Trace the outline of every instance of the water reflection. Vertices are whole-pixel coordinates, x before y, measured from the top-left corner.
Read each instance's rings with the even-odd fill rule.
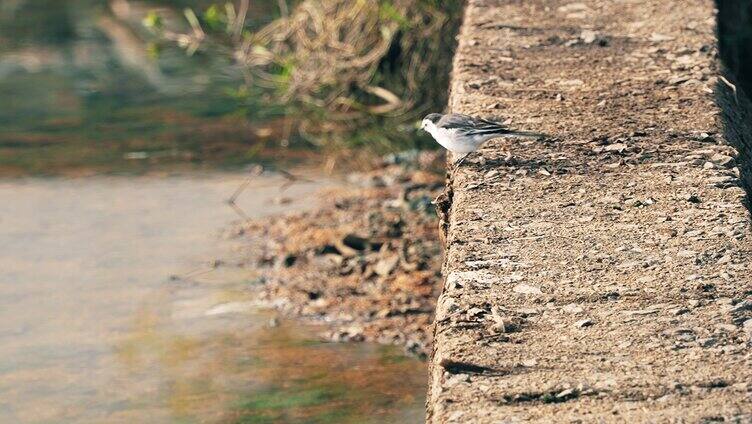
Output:
[[[232,65],[223,58],[200,54],[190,57],[178,48],[162,50],[156,57],[148,32],[140,23],[149,10],[158,9],[162,15],[180,25],[183,6],[204,7],[208,1],[159,1],[147,2],[87,0],[56,1],[46,0],[17,0],[0,4],[0,105],[0,175],[79,173],[98,171],[144,171],[156,164],[181,163],[189,168],[200,164],[237,165],[268,156],[272,147],[279,151],[272,141],[278,125],[271,121],[249,125],[247,117],[257,115],[237,103],[232,93],[237,87],[237,75]],[[254,3],[256,19],[270,18],[271,1]],[[264,110],[266,116],[274,111]]]
[[[216,333],[211,339],[165,332],[165,327],[151,312],[140,316],[136,330],[120,347],[120,359],[130,374],[161,383],[170,416],[175,419],[233,423],[260,423],[305,422],[314,423],[421,422],[425,377],[422,372],[416,372],[415,360],[403,357],[394,348],[369,345],[341,345],[324,343],[310,339],[315,330],[285,323],[273,326],[261,324],[272,316],[256,313],[252,315],[257,321],[248,328]],[[140,408],[134,411],[119,411],[111,417],[143,416]]]
[[[425,378],[423,365],[412,359],[400,358],[393,350],[366,345],[323,344],[315,341],[316,330],[283,322],[281,326],[269,327],[270,316],[259,310],[245,289],[256,281],[254,271],[230,266],[242,252],[230,241],[216,240],[217,227],[237,217],[222,201],[245,179],[242,175],[206,175],[199,177],[145,178],[97,178],[78,180],[0,180],[0,348],[0,423],[42,423],[295,422],[294,417],[309,417],[311,422],[326,422],[336,416],[343,422],[367,422],[370,416],[383,418],[382,422],[412,422],[421,415]],[[290,187],[285,195],[297,200],[291,205],[274,204],[283,178],[259,179],[238,202],[250,216],[281,211],[311,203],[309,195],[319,184],[303,183]],[[207,258],[227,258],[229,265],[187,280],[170,280],[168,276],[206,268]]]
[[[420,422],[425,379],[423,365],[388,348],[368,345],[338,345],[315,342],[316,329],[285,322],[269,327],[270,315],[257,307],[243,290],[253,278],[251,271],[226,269],[201,277],[199,282],[171,282],[167,276],[200,267],[207,258],[219,254],[214,230],[237,217],[223,202],[245,177],[232,174],[166,178],[0,179],[0,422],[42,423],[225,422]],[[263,99],[243,96],[242,106],[236,100],[237,81],[231,63],[205,53],[190,57],[177,48],[156,51],[140,21],[149,10],[159,9],[160,16],[179,25],[184,7],[205,8],[212,0],[133,1],[119,0],[0,0],[0,176],[78,175],[164,171],[240,165],[269,158],[299,161],[311,153],[278,145],[286,129],[277,111],[261,106]],[[264,180],[247,190],[245,210],[249,215],[287,211],[290,206],[273,205],[280,181]],[[278,6],[277,0],[253,1],[251,21],[268,21]],[[317,185],[297,184],[286,195],[302,202]]]

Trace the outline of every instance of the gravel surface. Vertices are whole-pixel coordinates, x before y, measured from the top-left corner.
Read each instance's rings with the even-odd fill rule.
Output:
[[[515,128],[552,134],[546,141],[496,140],[466,160],[450,181],[438,204],[445,242],[444,287],[437,306],[428,405],[429,423],[570,422],[752,422],[752,242],[734,150],[724,143],[712,90],[718,85],[712,1],[493,1],[470,0],[455,60],[450,108],[454,112],[508,118]]]

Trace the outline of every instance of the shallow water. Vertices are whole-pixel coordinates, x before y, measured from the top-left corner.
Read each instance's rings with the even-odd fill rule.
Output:
[[[291,422],[419,422],[422,418],[425,377],[424,364],[402,356],[393,348],[363,344],[332,344],[316,341],[316,329],[291,322],[270,325],[274,313],[255,304],[244,289],[254,283],[252,271],[231,267],[235,244],[218,236],[222,226],[238,217],[224,202],[244,178],[239,175],[212,175],[185,177],[98,177],[83,179],[29,179],[0,181],[0,414],[0,422],[44,423]],[[278,205],[280,178],[257,179],[238,201],[248,215],[257,216],[308,206],[319,183],[293,185],[284,194],[293,204]],[[210,258],[230,258],[230,264],[211,271]]]
[[[182,9],[190,7],[201,13],[209,4],[225,2],[208,0],[161,0],[144,1],[122,0],[10,0],[0,2],[0,175],[77,175],[97,173],[139,173],[170,166],[185,169],[225,167],[238,167],[251,162],[307,157],[311,154],[281,146],[279,115],[259,98],[239,99],[233,94],[238,88],[240,75],[233,66],[210,51],[188,56],[185,51],[167,43],[158,43],[158,38],[142,25],[142,19],[154,9],[176,30],[187,26]],[[250,22],[266,22],[277,10],[277,0],[251,1]]]
[[[224,203],[244,178],[240,174],[210,173],[260,162],[284,166],[310,159],[312,152],[289,145],[283,119],[259,97],[237,99],[238,73],[221,58],[204,51],[192,56],[166,45],[154,56],[154,39],[140,22],[155,7],[169,24],[184,25],[183,8],[205,9],[214,0],[0,0],[0,176],[16,179],[0,179],[0,423],[170,423],[174,422],[315,423],[422,422],[426,366],[393,348],[364,344],[331,344],[318,341],[316,327],[285,321],[271,326],[275,313],[252,301],[246,289],[255,282],[253,270],[233,268],[234,242],[217,237],[224,226],[239,217]],[[311,205],[311,194],[320,184],[296,184],[284,193],[294,203],[278,205],[280,178],[256,179],[239,200],[250,217],[288,211]],[[277,12],[278,0],[251,1],[250,19],[257,24],[270,20]],[[173,177],[106,177],[100,175],[128,175],[183,172]],[[70,179],[27,178],[31,175],[88,176]],[[212,269],[212,258],[229,259],[229,264]]]

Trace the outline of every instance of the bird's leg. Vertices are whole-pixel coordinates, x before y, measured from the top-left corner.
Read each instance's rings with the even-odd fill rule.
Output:
[[[460,165],[472,152],[468,152],[470,153],[467,153],[458,160],[454,166],[455,166],[455,169],[459,167]]]
[[[471,154],[474,152],[470,152],[468,153],[467,153],[463,156],[454,164],[452,172],[452,177],[453,179],[454,175],[463,161]]]

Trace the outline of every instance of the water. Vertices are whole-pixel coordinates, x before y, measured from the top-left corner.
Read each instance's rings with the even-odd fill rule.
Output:
[[[367,344],[333,344],[317,341],[318,328],[284,320],[277,326],[269,324],[275,314],[265,305],[258,305],[245,289],[253,282],[253,270],[223,266],[204,274],[213,258],[232,258],[238,247],[216,235],[237,216],[223,202],[243,180],[242,175],[217,171],[272,159],[287,165],[308,158],[312,153],[281,144],[285,123],[259,104],[238,105],[232,92],[238,77],[224,60],[204,54],[189,57],[178,49],[163,49],[158,56],[139,20],[156,6],[166,19],[179,22],[183,7],[205,7],[210,1],[3,0],[0,4],[0,423],[80,423],[305,422],[320,423],[421,422],[426,377],[424,365],[392,348]],[[312,204],[310,196],[320,184],[294,185],[286,195],[298,199],[291,205],[277,205],[279,178],[257,179],[240,200],[248,216],[288,211]],[[275,14],[278,0],[252,1],[251,18],[262,23]]]
[[[234,244],[217,236],[222,224],[237,217],[222,201],[241,183],[240,174],[185,177],[101,177],[66,180],[13,180],[0,182],[0,348],[0,423],[202,422],[417,422],[422,418],[425,375],[421,362],[398,355],[396,349],[365,344],[353,345],[316,342],[315,329],[291,322],[270,327],[271,311],[257,305],[245,290],[253,279],[252,271],[225,266],[202,275],[212,257],[233,258]],[[239,203],[250,216],[283,211],[276,203],[281,178],[258,179]],[[311,203],[311,193],[319,184],[304,184],[291,187],[284,195],[297,199],[288,209]],[[175,281],[170,275],[194,273],[195,277]]]
[[[155,37],[141,25],[141,20],[150,10],[158,9],[165,19],[177,26],[184,23],[182,8],[190,5],[201,11],[208,1],[164,1],[147,3],[121,0],[14,0],[0,2],[0,175],[47,174],[89,174],[99,172],[142,172],[170,165],[174,168],[189,169],[223,166],[229,167],[280,156],[293,160],[308,153],[280,146],[280,119],[267,117],[271,112],[260,103],[239,105],[232,93],[238,86],[238,73],[225,59],[208,54],[187,55],[183,50],[165,43],[158,56],[152,55]],[[253,2],[251,19],[263,22],[277,1]]]

